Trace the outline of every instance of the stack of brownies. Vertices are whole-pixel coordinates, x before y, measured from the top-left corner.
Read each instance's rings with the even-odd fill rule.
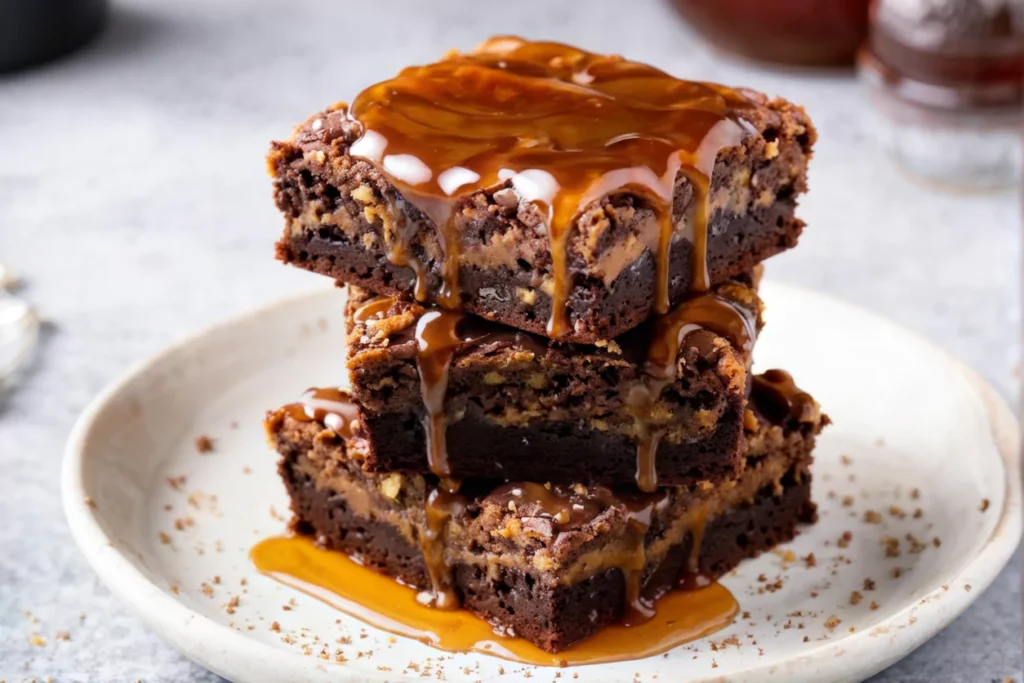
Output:
[[[618,620],[641,621],[664,590],[703,586],[745,559],[792,538],[798,524],[815,520],[809,473],[815,436],[827,421],[815,401],[780,370],[751,374],[752,350],[763,319],[758,287],[760,261],[795,245],[804,224],[793,215],[816,133],[801,108],[754,92],[679,80],[649,66],[562,45],[502,37],[429,66],[413,67],[307,120],[269,153],[277,203],[287,222],[276,252],[281,260],[335,279],[349,288],[345,316],[349,374],[268,415],[266,425],[291,499],[295,530],[422,591],[423,599],[440,608],[460,606],[554,653]]]

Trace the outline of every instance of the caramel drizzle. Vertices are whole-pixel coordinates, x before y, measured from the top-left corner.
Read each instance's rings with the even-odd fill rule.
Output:
[[[592,201],[625,188],[640,191],[652,201],[659,228],[656,262],[655,313],[666,313],[670,306],[670,249],[674,230],[672,208],[677,176],[686,175],[693,189],[693,214],[688,223],[694,254],[691,289],[708,290],[707,241],[710,178],[719,150],[739,144],[744,134],[737,118],[750,102],[738,92],[716,85],[679,80],[655,68],[618,57],[593,54],[562,44],[501,37],[488,40],[469,54],[452,56],[432,65],[405,68],[397,77],[369,87],[357,96],[349,114],[364,130],[349,152],[377,166],[413,205],[436,225],[444,252],[438,303],[452,310],[459,309],[460,207],[476,192],[511,186],[523,202],[533,204],[545,218],[552,260],[552,308],[546,331],[553,338],[563,337],[571,328],[566,309],[573,286],[568,255],[570,231],[579,215]],[[403,263],[411,263],[412,249],[394,249]],[[423,288],[422,263],[417,272],[417,299]],[[409,241],[408,231],[400,230],[395,239]]]
[[[514,482],[502,485],[488,495],[488,499],[503,508],[512,504],[515,509],[523,508],[532,515],[551,519],[559,530],[578,528],[591,522],[611,506],[622,506],[626,515],[626,532],[621,547],[615,550],[611,560],[601,566],[615,566],[623,572],[625,583],[625,605],[623,621],[624,625],[635,625],[650,619],[654,614],[652,602],[643,595],[644,572],[647,564],[646,537],[652,521],[654,510],[668,499],[663,491],[645,495],[619,494],[605,487],[596,487],[578,492],[575,487],[525,482]]]
[[[751,352],[757,335],[756,312],[714,292],[710,292],[690,297],[668,314],[653,319],[644,370],[645,374],[643,381],[632,388],[627,398],[627,403],[640,429],[637,444],[637,484],[641,491],[652,492],[658,485],[656,462],[658,447],[665,431],[651,420],[651,414],[667,386],[676,379],[676,367],[682,347],[696,340],[694,333],[705,330],[725,338],[748,357]]]
[[[771,369],[752,378],[750,400],[750,405],[755,412],[772,423],[780,425],[790,420],[801,422],[813,422],[817,417],[819,410],[817,404],[811,396],[796,385],[793,378],[788,372],[778,369]]]
[[[326,388],[312,388],[303,393],[299,401],[285,406],[278,411],[300,422],[320,422],[346,440],[351,439],[358,435],[359,423],[358,409],[345,390],[333,387]]]
[[[374,298],[360,306],[352,315],[354,321],[358,323],[364,323],[369,320],[383,315],[395,304],[396,300],[394,297],[381,296]]]
[[[446,558],[444,539],[449,521],[464,509],[465,503],[463,497],[440,488],[431,491],[427,499],[425,511],[426,523],[420,539],[420,544],[432,590],[419,592],[416,600],[422,604],[440,609],[450,610],[460,608],[459,597],[453,587],[451,567]]]
[[[464,318],[462,314],[444,310],[430,310],[423,314],[417,322],[415,333],[417,348],[417,365],[425,411],[424,428],[427,444],[428,465],[433,473],[440,478],[443,486],[452,493],[457,492],[460,483],[452,478],[447,449],[447,418],[445,403],[450,365],[457,350],[467,344],[477,343],[487,335],[476,337],[459,333]]]

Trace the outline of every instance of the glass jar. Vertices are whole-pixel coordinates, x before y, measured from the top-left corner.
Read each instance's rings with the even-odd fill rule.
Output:
[[[859,54],[859,72],[867,84],[876,116],[874,129],[883,145],[902,166],[920,175],[947,185],[968,188],[997,188],[1014,186],[1020,178],[1022,157],[1021,132],[1024,97],[1024,0],[876,0],[872,7],[868,41]]]

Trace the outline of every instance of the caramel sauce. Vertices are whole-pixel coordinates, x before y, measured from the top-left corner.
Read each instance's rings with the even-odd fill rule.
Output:
[[[427,443],[428,464],[432,472],[447,483],[451,482],[451,472],[448,460],[446,435],[447,423],[445,404],[450,364],[456,351],[465,344],[474,342],[472,337],[459,335],[459,328],[464,318],[463,314],[442,310],[428,310],[417,321],[415,332],[417,347],[417,364],[421,385],[421,392],[425,407],[424,426]],[[449,486],[449,490],[456,491],[458,486]]]
[[[756,312],[714,292],[706,292],[687,299],[667,314],[654,318],[651,324],[646,358],[644,363],[645,381],[632,388],[626,401],[639,427],[636,482],[641,491],[654,491],[658,484],[656,461],[658,447],[665,430],[650,421],[650,417],[665,388],[676,379],[676,366],[681,350],[686,343],[697,343],[702,354],[712,351],[695,333],[706,330],[730,341],[734,347],[749,357],[757,336],[757,316]]]
[[[316,421],[320,422],[346,440],[356,437],[359,426],[358,409],[346,391],[339,388],[330,387],[326,388],[311,388],[304,393],[298,402],[284,406],[280,411],[297,421],[304,422]]]
[[[692,288],[707,291],[707,226],[710,177],[719,150],[739,144],[745,132],[738,119],[750,102],[736,91],[717,85],[679,80],[655,68],[614,56],[599,55],[554,42],[530,42],[513,36],[490,39],[468,54],[456,54],[432,65],[405,68],[397,77],[367,88],[356,97],[349,114],[362,126],[362,134],[350,147],[350,154],[376,165],[407,199],[436,225],[444,252],[438,301],[446,308],[459,310],[460,203],[475,192],[511,186],[522,202],[533,204],[543,217],[550,245],[552,313],[547,325],[548,336],[559,339],[569,330],[566,309],[572,286],[567,245],[575,220],[589,203],[623,189],[640,194],[656,211],[659,233],[656,260],[655,312],[666,313],[669,307],[669,255],[674,225],[672,209],[677,176],[686,176],[692,185],[694,210],[688,227],[694,248]],[[416,256],[408,243],[392,248],[399,264],[412,264]],[[424,264],[417,264],[417,299],[424,288]],[[408,241],[408,230],[393,230],[395,239]]]
[[[755,412],[774,424],[782,424],[791,419],[800,422],[809,422],[814,420],[819,410],[815,401],[809,394],[798,388],[789,372],[777,369],[771,369],[752,378],[750,404]]]
[[[376,628],[451,652],[478,652],[525,664],[544,666],[567,666],[606,663],[654,656],[727,627],[738,615],[738,605],[729,591],[715,582],[700,587],[696,581],[692,591],[671,590],[657,600],[654,617],[632,627],[617,623],[604,628],[590,638],[556,654],[546,652],[522,639],[496,634],[490,625],[465,610],[439,610],[420,604],[415,590],[360,565],[342,553],[319,549],[308,537],[280,537],[263,540],[253,548],[250,557],[259,571],[284,584],[302,591]]]
[[[442,488],[432,490],[427,499],[425,514],[426,527],[419,542],[432,586],[431,591],[421,591],[417,596],[419,604],[444,610],[451,610],[459,608],[460,604],[459,598],[452,586],[451,570],[444,552],[444,536],[449,520],[458,514],[465,503],[461,497]]]
[[[380,296],[374,298],[360,306],[352,315],[354,321],[358,323],[364,323],[369,320],[385,313],[393,306],[396,301],[395,297]]]
[[[627,516],[627,532],[622,542],[609,549],[600,550],[602,556],[597,564],[600,569],[615,567],[623,572],[626,584],[624,624],[634,625],[650,619],[654,614],[651,601],[643,595],[643,575],[647,562],[645,541],[654,510],[667,499],[663,491],[646,494],[617,493],[604,486],[577,490],[571,486],[518,482],[501,485],[486,497],[503,508],[510,504],[529,512],[534,516],[547,517],[554,522],[558,531],[577,528],[589,523],[609,507],[617,505],[625,509]]]

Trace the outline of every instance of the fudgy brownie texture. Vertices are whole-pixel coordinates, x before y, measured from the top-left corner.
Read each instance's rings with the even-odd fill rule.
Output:
[[[518,635],[548,651],[558,652],[620,618],[628,605],[629,576],[637,578],[644,594],[663,588],[684,573],[697,572],[713,579],[742,561],[793,537],[797,524],[815,521],[815,507],[810,498],[810,464],[815,435],[828,420],[817,411],[815,421],[784,420],[777,426],[760,417],[748,423],[743,473],[720,486],[669,487],[647,496],[597,487],[474,483],[465,485],[460,502],[439,537],[450,583],[464,606],[501,630]],[[295,531],[315,537],[323,546],[357,556],[363,564],[415,587],[430,589],[431,581],[424,555],[427,499],[437,480],[416,474],[369,474],[359,465],[367,446],[361,437],[344,439],[321,423],[296,421],[280,410],[266,421],[271,441],[282,457],[278,468],[291,497]],[[519,487],[549,492],[567,507],[577,502],[589,511],[582,519],[561,518],[548,506],[509,495]],[[647,520],[637,534],[639,519]]]
[[[601,347],[560,343],[466,316],[462,335],[470,340],[452,349],[443,404],[449,477],[518,479],[591,484],[633,482],[637,477],[641,444],[653,442],[652,457],[658,485],[681,485],[702,481],[720,481],[734,475],[742,463],[740,452],[751,350],[705,328],[687,334],[669,370],[672,379],[638,405],[636,395],[656,383],[644,369],[652,334],[650,322]],[[357,287],[350,287],[346,316],[351,392],[369,448],[364,465],[368,471],[430,472],[427,407],[418,365],[418,324],[429,311],[414,302],[373,295]],[[761,302],[752,288],[735,280],[719,285],[712,294],[742,312],[751,328],[750,342],[761,325]]]
[[[469,313],[540,335],[548,334],[557,276],[552,254],[552,233],[541,210],[516,191],[511,180],[455,198],[454,225],[441,229],[398,190],[388,172],[350,151],[365,130],[342,103],[310,117],[287,141],[273,143],[268,158],[276,203],[287,221],[277,248],[278,259],[381,294],[414,299],[418,268],[421,277],[420,300],[428,304],[444,300],[445,253],[457,253],[458,304]],[[744,132],[740,144],[719,150],[710,180],[706,252],[703,257],[712,286],[747,271],[764,259],[794,246],[804,226],[794,215],[797,196],[806,190],[806,169],[817,134],[802,108],[746,89],[739,91],[750,103],[740,114]],[[568,230],[564,249],[569,286],[565,296],[565,341],[584,343],[613,339],[644,321],[654,312],[658,285],[657,249],[658,219],[649,196],[627,185],[597,197],[581,208]],[[673,307],[694,289],[694,186],[682,170],[676,175],[671,208],[671,234],[668,251],[668,301]],[[446,246],[446,239],[456,241],[457,249]]]

